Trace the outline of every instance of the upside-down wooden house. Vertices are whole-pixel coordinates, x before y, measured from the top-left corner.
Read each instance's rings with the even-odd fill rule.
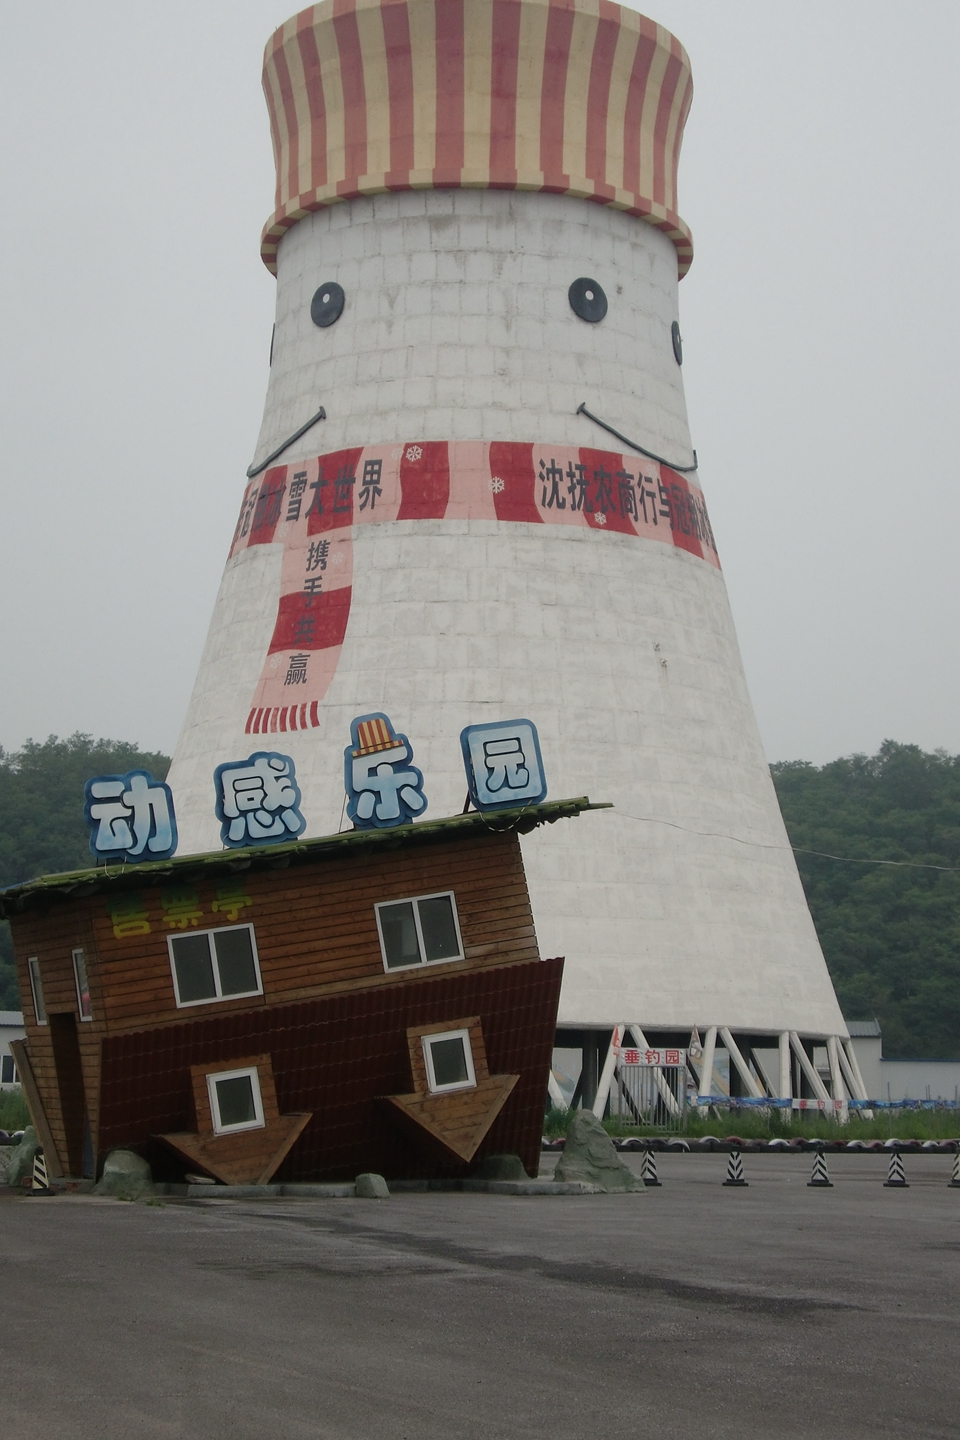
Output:
[[[516,1152],[535,1175],[563,964],[562,959],[540,959],[517,835],[593,807],[582,798],[487,815],[473,813],[386,830],[360,830],[304,841],[45,877],[0,891],[0,913],[11,921],[27,1034],[18,1047],[18,1066],[52,1176],[93,1177],[111,1148],[135,1148],[166,1180],[199,1171],[227,1184],[345,1179],[370,1169],[391,1178],[464,1177],[487,1153]]]

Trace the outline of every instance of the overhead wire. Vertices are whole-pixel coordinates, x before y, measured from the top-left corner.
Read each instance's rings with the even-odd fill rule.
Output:
[[[719,838],[750,847],[784,852],[788,850],[796,854],[806,854],[828,859],[841,863],[872,864],[903,868],[921,868],[946,873],[960,874],[960,866],[950,867],[923,862],[894,860],[876,857],[855,857],[839,856],[804,847],[790,845],[786,847],[749,840],[723,832],[705,832],[657,817],[634,815],[617,807],[614,812],[642,823],[660,824],[705,838]]]

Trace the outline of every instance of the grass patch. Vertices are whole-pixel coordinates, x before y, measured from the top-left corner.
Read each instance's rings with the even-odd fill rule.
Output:
[[[832,1139],[953,1139],[960,1138],[960,1112],[928,1110],[873,1111],[873,1120],[863,1119],[859,1112],[851,1112],[846,1126],[818,1112],[787,1112],[771,1109],[768,1113],[752,1108],[738,1112],[720,1112],[720,1118],[701,1117],[695,1109],[687,1112],[681,1133],[688,1138],[711,1135],[722,1138],[732,1135],[745,1139],[765,1139],[798,1137]],[[665,1134],[665,1127],[628,1124],[614,1116],[603,1120],[604,1127],[613,1138]],[[564,1136],[575,1112],[553,1107],[546,1113],[543,1134],[551,1138]]]
[[[8,1090],[0,1090],[0,1128],[10,1133],[14,1131],[26,1128],[31,1122],[29,1111],[21,1087],[16,1087]]]
[[[701,1118],[696,1112],[688,1116],[684,1134],[692,1138],[705,1135],[768,1139],[798,1137],[847,1140],[862,1139],[952,1139],[960,1137],[960,1112],[905,1110],[874,1111],[872,1120],[863,1119],[860,1112],[852,1111],[847,1125],[817,1112],[807,1112],[802,1116],[796,1112],[788,1112],[789,1118],[782,1118],[783,1111],[771,1110],[767,1115],[756,1111],[727,1112],[721,1119]]]

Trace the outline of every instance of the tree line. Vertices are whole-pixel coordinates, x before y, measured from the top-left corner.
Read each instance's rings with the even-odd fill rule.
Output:
[[[887,740],[874,756],[852,755],[818,767],[803,761],[783,762],[771,767],[790,841],[794,847],[804,889],[844,1015],[848,1019],[878,1018],[882,1026],[884,1054],[890,1058],[960,1058],[960,757]]]
[[[19,751],[6,751],[0,746],[0,888],[42,875],[84,869],[93,865],[83,813],[84,786],[88,779],[99,774],[121,774],[140,768],[152,773],[157,780],[165,778],[171,760],[161,753],[141,751],[135,744],[92,737],[79,733],[63,740],[53,735],[43,742],[28,740]],[[16,977],[9,923],[0,921],[0,1009],[19,1010],[21,1006]]]
[[[778,762],[771,770],[806,895],[845,1018],[880,1019],[885,1056],[960,1058],[960,757],[886,740],[875,756],[852,755],[818,767],[804,761]],[[45,874],[85,868],[92,864],[82,812],[83,785],[90,776],[142,768],[164,779],[170,759],[132,744],[79,735],[28,742],[18,751],[0,751],[0,887]],[[20,1009],[8,924],[0,923],[0,1009]]]

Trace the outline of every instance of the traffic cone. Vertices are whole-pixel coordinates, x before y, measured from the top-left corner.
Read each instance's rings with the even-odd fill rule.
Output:
[[[832,1183],[829,1178],[822,1148],[816,1151],[811,1177],[807,1184],[807,1188],[833,1188]]]
[[[660,1187],[661,1183],[658,1178],[655,1160],[653,1152],[650,1148],[646,1148],[643,1153],[641,1165],[641,1178],[646,1187]]]
[[[55,1193],[49,1185],[44,1155],[42,1149],[37,1151],[33,1162],[32,1183],[28,1193],[32,1195],[51,1195]]]
[[[955,1153],[952,1176],[948,1184],[949,1188],[960,1188],[960,1148]]]
[[[723,1182],[724,1186],[747,1187],[748,1183],[743,1177],[743,1170],[741,1152],[737,1149],[730,1153],[728,1162],[727,1177]]]
[[[908,1183],[905,1178],[902,1156],[896,1149],[891,1155],[888,1171],[888,1176],[883,1185],[888,1188],[909,1188]]]

